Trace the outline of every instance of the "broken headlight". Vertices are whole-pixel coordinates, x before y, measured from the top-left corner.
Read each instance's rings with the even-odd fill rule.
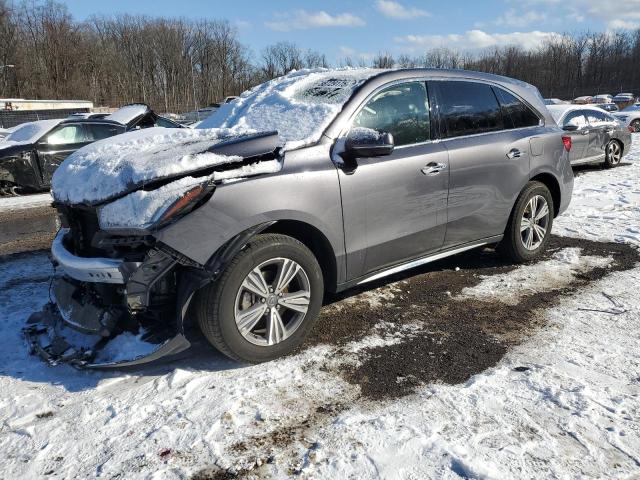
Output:
[[[215,188],[202,178],[186,177],[150,191],[139,190],[97,209],[100,228],[104,230],[120,230],[127,229],[146,230],[159,227],[173,221],[192,210],[203,202]]]

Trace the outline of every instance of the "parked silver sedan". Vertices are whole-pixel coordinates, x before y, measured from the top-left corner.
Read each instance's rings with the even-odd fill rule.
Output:
[[[569,153],[569,158],[572,165],[595,163],[602,163],[609,168],[617,166],[621,161],[622,157],[628,152],[631,145],[631,133],[629,128],[610,114],[595,106],[571,105],[552,105],[547,107],[559,126],[568,133],[571,139],[572,147]]]

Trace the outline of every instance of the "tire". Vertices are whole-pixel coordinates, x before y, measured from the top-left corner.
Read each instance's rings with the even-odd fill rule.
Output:
[[[635,132],[638,133],[640,132],[640,119],[637,119],[632,122],[631,122],[630,126],[634,128]]]
[[[607,168],[613,168],[619,165],[621,161],[622,157],[623,148],[619,141],[611,140],[605,147],[605,151],[606,155],[604,165]]]
[[[317,260],[310,250],[302,243],[288,236],[277,234],[263,234],[257,236],[229,262],[219,280],[203,288],[198,294],[195,304],[197,321],[204,335],[214,347],[233,360],[248,363],[258,363],[272,360],[291,352],[300,345],[312,327],[319,313],[322,304],[324,289],[322,272]],[[283,283],[289,278],[288,286],[280,291],[277,287],[279,277]],[[242,333],[236,317],[245,328]],[[269,287],[273,287],[274,293],[267,292]],[[308,302],[306,312],[301,312]],[[258,270],[261,276],[255,276]]]
[[[497,247],[497,251],[505,258],[516,263],[522,263],[534,260],[544,251],[549,242],[553,221],[554,204],[552,196],[548,188],[542,182],[532,181],[527,184],[518,197],[515,204],[508,222],[503,239]],[[544,218],[546,222],[539,221],[538,226],[544,229],[544,234],[540,240],[540,231],[531,227],[522,232],[523,220],[531,221],[525,217],[531,217],[531,200],[536,198],[538,214],[542,213],[540,197],[545,200],[548,212]],[[535,241],[531,243],[530,248],[526,246],[529,233]]]

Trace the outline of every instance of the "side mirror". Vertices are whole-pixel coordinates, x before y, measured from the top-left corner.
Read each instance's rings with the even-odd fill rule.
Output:
[[[572,124],[567,124],[562,127],[562,129],[565,131],[571,132],[576,131],[580,128],[576,125]]]
[[[352,129],[347,136],[345,144],[345,154],[351,158],[368,157],[378,157],[390,155],[394,149],[394,142],[393,137],[390,133],[382,132],[367,128],[358,127]]]

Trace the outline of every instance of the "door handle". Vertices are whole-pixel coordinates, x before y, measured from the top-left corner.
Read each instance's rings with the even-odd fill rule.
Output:
[[[590,132],[590,130],[586,129],[584,130],[582,130],[581,133],[583,135],[588,135]]]
[[[421,169],[421,172],[425,175],[434,175],[439,173],[443,170],[446,169],[446,164],[442,163],[431,162]]]
[[[512,148],[506,155],[509,159],[519,158],[525,155],[526,153],[527,152],[523,152],[516,148]]]

